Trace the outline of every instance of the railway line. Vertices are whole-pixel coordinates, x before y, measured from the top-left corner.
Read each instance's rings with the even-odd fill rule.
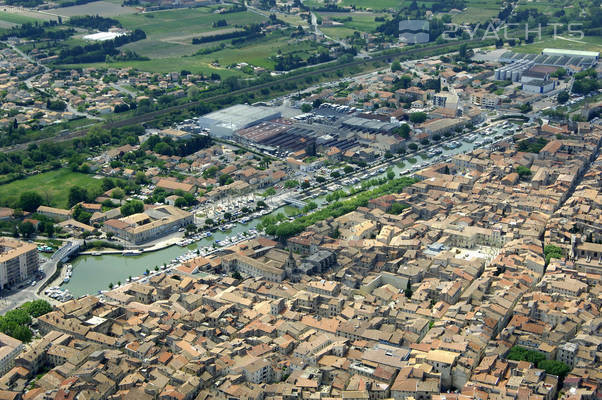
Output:
[[[483,41],[474,39],[451,42],[424,47],[405,50],[401,49],[398,51],[374,56],[369,59],[354,60],[347,63],[327,65],[319,69],[304,72],[279,79],[275,81],[266,82],[231,91],[227,93],[218,94],[206,97],[198,100],[176,105],[138,115],[118,121],[103,123],[102,128],[109,129],[120,128],[132,125],[144,123],[152,121],[157,118],[170,113],[189,109],[204,103],[209,103],[222,100],[235,95],[255,91],[289,82],[293,82],[314,75],[336,71],[340,69],[362,65],[366,63],[385,61],[389,62],[398,57],[404,57],[420,55],[426,52],[430,52],[461,44],[465,44],[469,46],[473,44],[483,45]],[[3,152],[9,152],[21,150],[25,150],[30,144],[37,144],[49,141],[60,142],[65,141],[84,136],[88,133],[89,127],[71,132],[63,132],[56,136],[45,138],[5,147],[0,149]]]

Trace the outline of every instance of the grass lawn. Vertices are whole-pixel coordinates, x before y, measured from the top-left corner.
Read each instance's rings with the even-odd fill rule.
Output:
[[[90,175],[73,172],[69,169],[63,168],[61,169],[52,171],[32,176],[0,186],[0,195],[1,203],[9,205],[17,201],[21,193],[27,191],[33,191],[37,192],[54,207],[67,208],[69,189],[74,186],[86,187],[87,189],[100,190],[101,186],[101,180],[92,178]]]
[[[298,43],[289,43],[290,38],[277,35],[273,35],[253,42],[248,46],[240,48],[228,48],[206,55],[198,56],[199,59],[207,63],[218,60],[221,65],[224,66],[243,61],[253,65],[273,69],[274,63],[269,57],[276,55],[279,49],[284,54],[295,52],[296,53],[306,51],[312,47],[312,43],[307,41]]]
[[[3,11],[0,11],[0,21],[1,21],[13,24],[22,24],[30,22],[32,23],[41,20],[31,16]]]
[[[512,48],[512,51],[523,53],[540,53],[545,48],[554,48],[576,50],[593,51],[602,52],[602,38],[600,37],[587,36],[582,39],[572,38],[560,35],[556,39],[549,37],[545,37],[540,41],[518,47]]]
[[[379,10],[393,8],[397,9],[402,7],[405,3],[409,4],[411,2],[404,0],[343,0],[338,4],[341,6],[354,6],[357,8]]]
[[[475,22],[484,22],[490,19],[498,16],[499,10],[498,8],[489,8],[471,7],[467,7],[466,10],[459,14],[454,14],[452,17],[452,22],[458,24],[470,23]]]
[[[387,14],[377,13],[361,12],[353,13],[339,13],[321,12],[320,15],[324,19],[329,18],[334,20],[335,22],[337,18],[346,18],[351,17],[352,21],[343,22],[343,27],[363,32],[374,32],[377,26],[384,22],[376,22],[375,17],[383,16],[387,17]]]

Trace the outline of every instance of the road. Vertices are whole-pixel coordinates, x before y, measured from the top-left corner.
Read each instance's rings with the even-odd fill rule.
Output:
[[[120,91],[121,92],[131,96],[135,99],[137,95],[136,93],[122,86],[118,83],[110,83],[110,86]]]

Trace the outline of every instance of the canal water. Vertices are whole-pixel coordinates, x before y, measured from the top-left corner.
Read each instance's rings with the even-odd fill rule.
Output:
[[[75,298],[87,294],[96,294],[101,290],[107,290],[109,283],[126,282],[128,278],[143,275],[146,269],[154,270],[155,266],[160,266],[191,250],[212,245],[215,240],[221,240],[228,236],[242,233],[257,226],[261,218],[250,221],[246,224],[238,223],[231,230],[224,232],[218,231],[214,232],[212,237],[203,239],[186,247],[174,246],[161,250],[142,254],[138,256],[107,255],[99,256],[79,256],[72,260],[73,272],[69,283],[62,285],[62,288],[68,289]],[[416,164],[412,164],[406,159],[402,168],[394,164],[393,169],[396,175],[403,173],[415,165],[421,164],[425,166],[429,161],[415,155]],[[442,148],[444,156],[467,152],[473,149],[472,143],[461,142],[462,146],[455,149],[446,150]],[[325,202],[324,196],[311,200],[320,205]],[[281,212],[286,214],[286,208],[282,208],[273,212],[273,214]],[[385,176],[385,172],[368,179]]]

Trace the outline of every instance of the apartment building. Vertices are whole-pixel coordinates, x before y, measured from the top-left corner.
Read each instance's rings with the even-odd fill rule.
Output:
[[[32,277],[39,270],[39,262],[37,250],[37,246],[33,243],[24,242],[19,240],[4,237],[0,239],[0,289],[11,287]]]
[[[23,343],[19,340],[11,337],[3,333],[0,333],[0,374],[3,375],[11,369],[14,365],[14,361],[17,356],[23,351],[24,347]]]

